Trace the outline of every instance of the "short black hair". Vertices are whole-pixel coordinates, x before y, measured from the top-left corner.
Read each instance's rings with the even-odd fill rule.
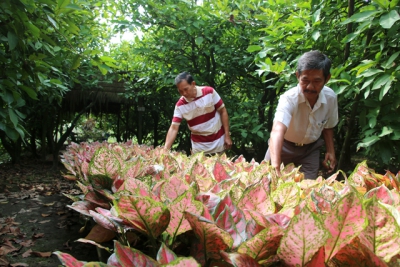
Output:
[[[324,54],[317,50],[313,50],[305,53],[299,58],[297,67],[297,71],[301,76],[302,71],[307,70],[315,69],[319,70],[323,70],[323,74],[326,80],[330,74],[331,62],[331,60]]]
[[[194,79],[190,73],[185,71],[186,72],[183,72],[177,75],[175,79],[175,85],[177,85],[184,80],[187,81],[188,84],[191,84],[194,80]]]

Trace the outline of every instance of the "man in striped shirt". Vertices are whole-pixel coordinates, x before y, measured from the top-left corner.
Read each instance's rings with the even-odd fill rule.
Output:
[[[177,135],[182,118],[186,120],[191,133],[192,154],[197,153],[202,151],[207,154],[223,152],[226,149],[230,149],[232,145],[229,129],[229,119],[227,111],[223,102],[219,95],[212,87],[206,86],[197,86],[191,74],[187,72],[182,72],[175,79],[175,83],[181,96],[176,104],[171,125],[167,134],[164,148],[170,149]]]

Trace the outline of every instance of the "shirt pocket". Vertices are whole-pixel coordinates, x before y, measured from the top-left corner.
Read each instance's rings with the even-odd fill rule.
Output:
[[[327,119],[323,119],[325,120],[319,121],[317,123],[317,127],[322,130],[325,128],[325,124],[326,125],[328,120]]]

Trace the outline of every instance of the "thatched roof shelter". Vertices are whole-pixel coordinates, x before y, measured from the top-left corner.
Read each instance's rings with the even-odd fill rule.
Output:
[[[128,104],[134,104],[134,100],[127,98],[123,95],[126,91],[124,82],[112,82],[114,83],[99,82],[95,88],[85,89],[79,86],[74,88],[70,91],[64,96],[63,101],[62,108],[64,112],[73,113],[82,111],[87,106],[94,101],[94,106],[90,110],[90,112],[95,114],[104,113],[108,113],[117,114],[121,111],[121,106]]]

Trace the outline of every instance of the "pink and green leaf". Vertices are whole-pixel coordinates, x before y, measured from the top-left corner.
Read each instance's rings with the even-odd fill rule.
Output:
[[[98,174],[107,176],[113,179],[117,177],[120,172],[121,166],[119,161],[117,157],[112,150],[110,150],[104,147],[102,147],[96,151],[89,165],[89,174],[94,175],[98,175]]]
[[[219,182],[230,179],[231,178],[230,176],[225,169],[223,164],[222,164],[220,160],[217,160],[215,163],[213,171],[213,174],[216,181]]]
[[[383,203],[390,205],[392,205],[394,204],[394,200],[390,191],[383,183],[381,186],[374,188],[367,192],[364,196],[365,199],[371,198],[375,195],[377,199]]]
[[[166,230],[170,221],[170,212],[164,204],[156,201],[148,197],[136,196],[132,196],[122,195],[118,201],[114,201],[114,205],[118,212],[119,216],[129,222],[134,228],[139,230],[145,234],[153,238],[157,238],[160,234]]]
[[[355,238],[352,242],[344,247],[336,254],[332,260],[336,265],[334,266],[355,266],[376,267],[388,267],[388,265],[380,258],[360,242],[358,238]]]
[[[189,222],[185,219],[184,212],[189,212],[200,215],[203,211],[203,205],[201,202],[194,200],[194,198],[192,190],[189,190],[174,200],[168,207],[171,212],[171,219],[166,231],[173,239],[177,236],[191,229]]]
[[[327,240],[325,246],[325,261],[329,261],[339,250],[348,244],[361,233],[368,223],[365,210],[362,205],[362,202],[356,194],[357,193],[350,193],[342,198],[337,204],[332,212],[328,214],[325,220],[325,225],[330,233],[331,235]]]
[[[204,247],[204,255],[206,255],[206,259],[220,259],[220,251],[228,249],[232,247],[233,241],[232,237],[225,231],[221,229],[214,223],[202,217],[192,213],[185,212],[185,217],[189,222],[193,231],[200,242]]]
[[[325,252],[324,247],[321,247],[318,252],[314,255],[310,262],[309,261],[306,265],[306,267],[317,267],[326,266],[325,261]]]
[[[105,228],[106,229],[116,232],[118,231],[118,224],[112,220],[111,220],[105,216],[94,211],[90,210],[89,212],[92,217],[97,224]]]
[[[244,240],[245,236],[242,237],[236,226],[236,224],[227,205],[225,205],[225,208],[219,215],[216,219],[215,222],[218,226],[226,231],[230,234],[233,239],[233,243],[232,248],[233,249],[237,248],[242,242]]]
[[[122,266],[120,262],[119,262],[115,253],[112,253],[110,257],[107,260],[107,264],[115,267],[125,267],[123,266]]]
[[[182,179],[176,175],[172,175],[166,182],[162,184],[160,194],[160,198],[162,202],[166,202],[167,201],[171,202],[177,198],[189,189],[189,184],[187,184],[185,180]]]
[[[95,204],[98,206],[108,209],[110,208],[110,201],[100,194],[94,191],[90,191],[85,195],[84,200],[85,200]]]
[[[102,262],[89,262],[87,263],[86,263],[82,266],[85,267],[115,267]]]
[[[280,244],[283,234],[283,230],[279,226],[275,225],[271,225],[270,227],[264,229],[250,239],[242,243],[239,247],[237,251],[240,253],[246,254],[258,261],[267,259],[269,257],[276,254]]]
[[[221,254],[224,260],[229,263],[235,267],[260,267],[263,265],[261,265],[254,259],[248,255],[239,253],[229,253],[222,251]]]
[[[312,191],[309,196],[310,196],[309,200],[309,206],[312,211],[318,213],[325,214],[330,212],[332,208],[331,205],[331,203],[324,198],[321,193],[318,192],[314,190],[312,190]]]
[[[304,207],[299,214],[293,217],[290,224],[281,240],[281,244],[278,251],[278,256],[283,260],[285,264],[292,266],[303,266],[312,259],[314,255],[326,241],[329,236],[329,232],[325,228],[321,221],[306,207]]]
[[[113,183],[113,179],[105,175],[99,174],[97,175],[92,175],[88,177],[89,180],[93,188],[100,189],[106,189],[111,190],[112,185]]]
[[[298,183],[292,182],[286,182],[282,184],[272,193],[272,198],[274,202],[278,204],[282,207],[286,207],[286,208],[295,206],[299,203],[300,199],[300,189],[297,184]]]
[[[92,210],[96,210],[94,209],[100,205],[87,201],[78,201],[73,203],[71,204],[73,205],[68,205],[66,206],[82,214],[87,216],[91,216],[90,212],[88,211]]]
[[[214,218],[217,218],[221,212],[228,208],[229,212],[232,217],[237,230],[240,234],[244,237],[246,225],[246,220],[242,210],[241,210],[233,203],[231,198],[229,194],[227,194],[218,204],[218,205],[213,215]]]
[[[270,214],[275,212],[275,205],[271,198],[269,193],[265,189],[262,185],[262,183],[257,183],[247,188],[243,194],[242,198],[239,200],[238,207],[243,210],[246,209],[256,211],[264,215]]]
[[[195,196],[195,199],[201,202],[207,207],[208,211],[213,215],[221,199],[218,195],[209,192],[205,193],[201,192]]]
[[[398,222],[391,212],[396,212],[396,210],[391,211],[392,207],[379,202],[375,195],[372,198],[365,201],[365,209],[367,213],[368,223],[367,227],[363,230],[359,236],[362,243],[369,249],[384,260],[384,261],[389,262],[392,257],[400,253],[400,228]]]
[[[166,243],[161,243],[160,249],[158,251],[157,255],[157,259],[158,263],[163,264],[167,264],[173,261],[178,258],[176,254],[170,249],[164,244]]]
[[[136,249],[121,245],[119,242],[115,241],[114,244],[116,257],[119,263],[123,266],[137,266],[156,267],[160,266],[158,262]]]
[[[194,258],[190,257],[178,257],[178,258],[171,262],[165,265],[162,266],[164,267],[201,267],[201,266]]]
[[[121,176],[122,179],[125,180],[133,178],[136,178],[142,175],[144,167],[142,160],[138,159],[134,161],[132,161],[126,162],[122,171]]]
[[[57,251],[52,253],[55,254],[57,256],[61,263],[67,267],[80,267],[84,266],[84,262],[79,261],[72,256],[66,253],[60,252],[61,251]]]
[[[148,185],[142,181],[136,178],[129,178],[119,187],[118,192],[125,190],[129,192],[131,193],[129,194],[140,196],[151,196],[150,189]]]

